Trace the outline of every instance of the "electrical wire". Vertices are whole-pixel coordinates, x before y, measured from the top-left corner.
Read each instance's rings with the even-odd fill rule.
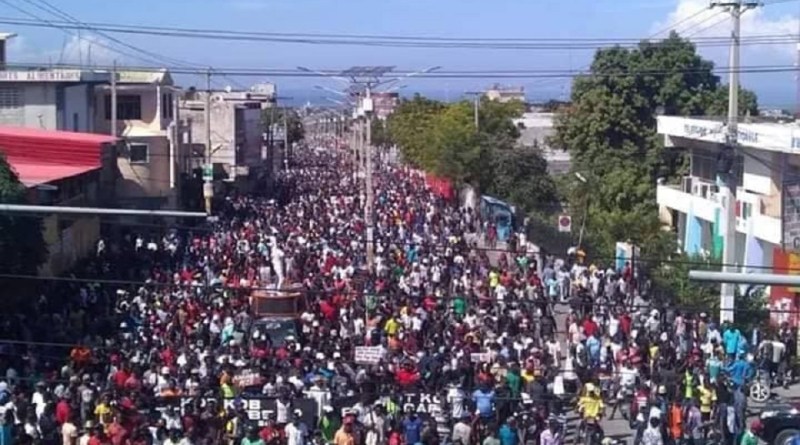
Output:
[[[216,37],[234,36],[254,38],[258,37],[296,39],[325,39],[364,40],[368,42],[381,41],[419,42],[424,43],[432,42],[455,43],[534,43],[569,42],[639,43],[642,37],[527,37],[523,38],[511,37],[501,37],[493,38],[418,36],[378,35],[348,34],[296,33],[288,33],[207,29],[104,23],[78,23],[83,29],[92,30],[100,30],[111,29],[112,32],[175,33]],[[678,26],[695,18],[710,9],[704,8],[695,13],[671,25],[665,29],[652,34],[648,39],[652,39],[664,32],[675,31]],[[730,41],[730,36],[709,36],[700,39],[726,42]],[[753,38],[785,37],[787,34],[755,34]],[[26,23],[35,22],[30,20],[11,17],[0,17],[0,20],[18,20]],[[53,25],[77,25],[73,22],[54,22]]]
[[[702,74],[710,71],[721,74],[727,74],[733,72],[744,73],[769,73],[796,72],[800,71],[800,67],[793,65],[754,65],[742,66],[736,70],[725,67],[716,67],[710,68],[704,67],[669,70],[636,70],[601,73],[588,71],[566,70],[536,70],[488,71],[439,71],[416,75],[419,78],[438,79],[501,78],[534,79],[539,78],[572,78],[577,76],[601,78],[609,78],[639,76],[650,76],[684,74]],[[330,77],[336,71],[322,72],[310,72],[288,69],[254,68],[218,68],[213,71],[218,74],[250,77],[255,76],[261,77],[265,76],[297,78],[309,78]],[[156,67],[128,66],[122,68],[127,71],[138,72],[150,72],[160,69],[165,69],[178,74],[205,74],[207,71],[177,67]],[[6,64],[10,68],[20,68],[29,70],[58,68],[63,69],[81,69],[80,66],[68,64],[53,65],[29,64]],[[110,70],[114,67],[96,67],[100,70]]]

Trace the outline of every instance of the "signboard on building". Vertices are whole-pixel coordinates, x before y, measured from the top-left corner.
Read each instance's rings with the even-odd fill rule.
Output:
[[[800,252],[800,182],[784,183],[782,189],[782,241],[783,247],[786,251],[795,252]]]
[[[0,82],[77,82],[81,81],[81,70],[57,70],[35,71],[15,71],[0,71]]]

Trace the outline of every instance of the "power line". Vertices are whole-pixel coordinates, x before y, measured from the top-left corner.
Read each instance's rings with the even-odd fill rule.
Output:
[[[29,4],[47,13],[49,13],[68,22],[80,25],[100,36],[119,45],[141,54],[147,57],[147,59],[124,52],[116,51],[121,54],[150,63],[166,63],[196,68],[204,68],[200,65],[178,59],[161,55],[154,52],[132,45],[117,38],[101,31],[92,29],[89,25],[50,3],[46,0],[38,0],[39,3],[34,3],[34,0],[24,0]],[[51,23],[46,20],[31,14],[27,14],[35,18],[40,20],[44,23]],[[227,78],[241,88],[246,88],[242,84],[237,82],[233,79]],[[63,27],[61,31],[68,32]],[[8,1],[2,0],[6,3]],[[19,11],[20,9],[15,7]]]
[[[720,67],[708,68],[702,67],[693,69],[661,70],[637,70],[601,73],[588,71],[566,70],[511,70],[494,72],[490,71],[438,71],[418,75],[414,77],[433,79],[504,78],[532,79],[541,78],[570,78],[579,76],[604,78],[608,77],[651,76],[681,74],[701,74],[711,71],[722,75],[734,71],[727,67]],[[262,77],[266,76],[296,78],[311,78],[328,77],[336,71],[323,71],[319,73],[288,69],[264,68],[219,68],[212,71],[216,74],[251,77],[253,76]],[[775,73],[800,71],[800,67],[793,65],[754,65],[741,67],[736,72],[743,73]],[[207,73],[207,70],[190,69],[179,67],[149,67],[135,66],[121,67],[116,68],[128,71],[150,72],[160,69],[165,69],[177,74],[196,74]],[[80,66],[69,64],[50,65],[34,64],[7,64],[8,67],[35,69],[57,68],[66,69],[80,69]],[[94,67],[99,70],[105,70],[113,67]],[[396,74],[407,74],[402,71],[397,71]]]
[[[177,37],[212,40],[243,41],[253,41],[318,45],[372,46],[379,47],[424,48],[534,50],[585,49],[597,49],[601,47],[623,44],[637,44],[641,39],[623,38],[559,39],[545,38],[522,40],[511,39],[501,40],[481,40],[475,41],[467,39],[450,40],[414,38],[398,39],[391,37],[371,40],[355,37],[305,37],[301,35],[274,35],[267,33],[212,30],[195,30],[183,28],[152,27],[95,23],[86,23],[38,21],[14,18],[0,18],[0,23],[21,26],[60,28],[140,35],[152,35],[164,37]],[[742,44],[784,44],[795,43],[799,40],[793,35],[774,34],[742,38]],[[697,39],[696,44],[700,46],[727,46],[729,37],[705,37]]]

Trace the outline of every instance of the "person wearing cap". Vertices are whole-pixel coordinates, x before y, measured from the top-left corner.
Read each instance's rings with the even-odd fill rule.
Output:
[[[763,428],[763,424],[759,418],[753,420],[750,424],[748,428],[746,428],[740,440],[739,445],[759,445],[759,440],[757,434],[759,434]]]
[[[332,443],[335,445],[356,445],[356,439],[354,427],[355,419],[355,415],[351,413],[345,416],[341,425],[335,433],[334,438]]]
[[[286,445],[306,445],[309,435],[309,431],[307,425],[302,420],[302,411],[296,408],[291,415],[291,422],[285,426],[284,431],[286,438]]]

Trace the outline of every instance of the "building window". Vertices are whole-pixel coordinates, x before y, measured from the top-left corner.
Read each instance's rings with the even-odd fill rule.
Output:
[[[141,96],[137,95],[117,95],[117,119],[122,120],[141,120],[142,116],[141,109]],[[111,120],[111,95],[105,97],[105,112],[107,120]]]
[[[77,113],[73,113],[72,118],[72,123],[74,133],[79,131],[79,114]]]
[[[149,148],[148,144],[140,143],[130,143],[129,146],[129,160],[131,164],[143,164],[149,162]]]
[[[11,109],[18,108],[22,107],[22,92],[20,88],[16,87],[2,87],[0,90],[0,109]]]
[[[174,118],[173,97],[173,93],[166,93],[162,95],[161,108],[162,119],[166,119],[170,120]]]

